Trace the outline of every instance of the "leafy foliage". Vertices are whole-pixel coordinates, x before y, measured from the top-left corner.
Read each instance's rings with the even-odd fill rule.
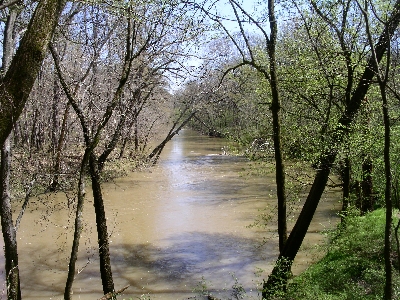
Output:
[[[321,260],[295,279],[289,286],[288,293],[280,299],[330,299],[334,300],[349,299],[381,299],[385,281],[385,276],[383,256],[384,244],[385,211],[381,209],[361,217],[351,216],[347,217],[344,225],[339,225],[338,229],[332,233],[330,246],[327,255]],[[395,282],[394,290],[397,297],[400,295],[400,276],[398,272],[395,272],[393,282]]]

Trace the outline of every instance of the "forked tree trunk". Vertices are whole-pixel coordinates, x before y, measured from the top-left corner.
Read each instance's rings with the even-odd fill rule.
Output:
[[[90,135],[89,125],[89,121],[85,116],[76,98],[77,86],[74,94],[64,79],[60,65],[60,59],[54,47],[50,44],[50,50],[54,60],[60,82],[69,101],[76,113],[81,123],[86,148],[84,157],[81,167],[78,197],[78,204],[76,213],[74,238],[69,267],[68,277],[64,295],[65,299],[70,299],[72,294],[72,284],[74,279],[75,269],[75,262],[76,262],[80,236],[82,229],[82,215],[84,196],[81,192],[81,187],[83,184],[84,167],[88,164],[92,181],[92,186],[94,198],[94,202],[99,240],[100,262],[100,269],[103,285],[103,289],[105,294],[114,292],[108,245],[108,238],[106,221],[100,183],[100,174],[98,168],[98,161],[95,157],[93,152],[100,140],[101,132],[109,121],[115,108],[120,101],[123,90],[129,76],[133,59],[131,45],[132,38],[131,35],[132,23],[128,17],[127,51],[124,64],[118,87],[111,101],[108,105],[102,118],[94,134]],[[143,51],[143,46],[140,51]]]

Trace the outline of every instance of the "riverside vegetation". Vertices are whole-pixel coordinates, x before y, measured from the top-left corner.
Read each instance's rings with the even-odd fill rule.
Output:
[[[65,279],[64,299],[72,299],[81,234],[84,228],[83,212],[87,197],[85,188],[90,185],[93,193],[101,281],[104,295],[111,295],[122,288],[114,286],[108,227],[102,187],[104,179],[112,176],[109,165],[124,159],[142,164],[156,164],[166,144],[188,125],[201,132],[230,139],[244,147],[249,158],[273,162],[276,188],[276,226],[280,249],[274,268],[261,287],[260,297],[264,299],[318,297],[322,299],[349,299],[381,297],[387,300],[399,298],[398,263],[399,251],[397,210],[400,206],[400,31],[400,0],[320,0],[256,1],[222,0],[218,1],[162,0],[96,0],[74,1],[59,0],[19,1],[0,1],[2,52],[0,92],[1,195],[0,212],[4,244],[7,299],[22,300],[18,253],[18,225],[31,195],[74,190],[64,208],[73,208],[73,238]],[[297,278],[291,279],[291,268],[326,187],[342,188],[341,227],[332,235],[327,257]],[[304,203],[292,226],[289,221],[292,203],[301,199]],[[234,298],[243,297],[238,280]],[[270,218],[261,218],[258,224],[262,228]],[[21,211],[17,221],[13,220],[13,211]],[[306,176],[298,164],[311,170]],[[154,142],[161,135],[161,142]]]
[[[385,283],[385,271],[383,266],[384,254],[384,245],[385,212],[382,208],[363,216],[351,215],[347,216],[337,229],[329,233],[330,239],[325,257],[311,266],[303,273],[290,282],[285,294],[276,298],[279,299],[347,299],[381,299]],[[399,220],[398,215],[395,220],[396,228],[396,237],[393,242],[393,266],[395,270],[393,279],[394,299],[400,299],[400,277],[399,262],[398,233],[398,224]]]

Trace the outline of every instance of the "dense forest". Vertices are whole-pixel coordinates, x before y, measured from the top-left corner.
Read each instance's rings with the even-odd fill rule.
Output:
[[[252,160],[273,163],[276,181],[276,226],[279,238],[279,252],[274,269],[260,288],[260,299],[298,299],[299,295],[291,295],[291,268],[325,188],[330,184],[342,189],[341,230],[362,228],[357,218],[376,214],[383,220],[380,252],[376,255],[383,275],[379,289],[370,294],[388,299],[400,298],[399,269],[400,254],[399,237],[400,176],[399,135],[400,90],[397,71],[400,67],[400,42],[399,38],[400,0],[287,0],[247,1],[125,0],[99,0],[77,1],[53,0],[0,0],[2,61],[0,94],[1,190],[2,198],[0,209],[4,246],[7,299],[22,299],[18,260],[17,229],[30,198],[39,194],[75,191],[67,206],[74,208],[74,233],[63,299],[72,299],[77,257],[84,222],[82,213],[88,188],[92,190],[97,230],[101,280],[105,299],[116,298],[121,288],[114,285],[102,183],[114,176],[123,176],[122,164],[132,169],[156,164],[165,145],[186,126],[213,137],[223,137],[236,143],[238,152]],[[293,228],[288,228],[288,210],[294,189],[286,171],[288,163],[306,166],[314,178],[304,188],[308,193]],[[18,218],[13,217],[13,211],[20,212]]]

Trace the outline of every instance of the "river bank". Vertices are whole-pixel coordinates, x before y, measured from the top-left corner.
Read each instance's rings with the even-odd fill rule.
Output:
[[[279,299],[332,300],[350,299],[355,300],[380,299],[384,296],[385,276],[384,253],[385,209],[379,209],[362,216],[349,216],[346,220],[346,226],[340,226],[331,233],[331,242],[328,247],[328,252],[322,259],[312,265],[289,284],[288,293]],[[399,263],[398,259],[400,250],[396,244],[394,236],[392,249],[393,263],[392,281],[393,285],[393,299],[400,299],[400,282]],[[394,219],[394,226],[397,226],[400,215],[397,210]],[[394,229],[393,235],[397,234]]]

